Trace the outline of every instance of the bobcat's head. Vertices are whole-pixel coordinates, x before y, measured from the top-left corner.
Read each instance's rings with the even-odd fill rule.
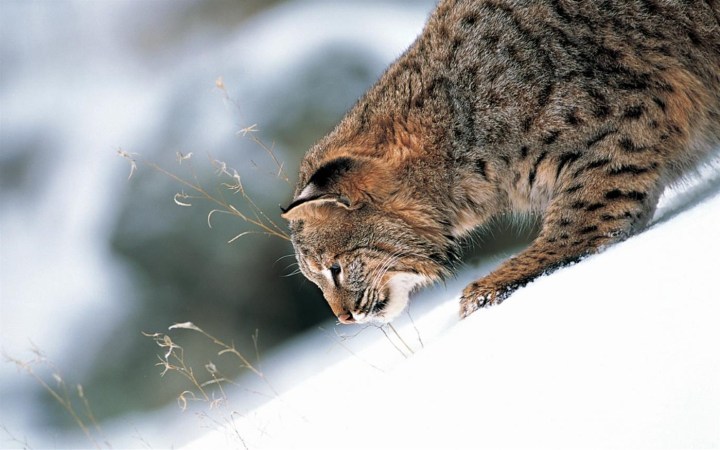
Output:
[[[406,201],[398,200],[397,181],[391,178],[391,171],[372,158],[341,156],[315,165],[306,162],[294,200],[282,214],[290,223],[293,244],[301,272],[321,289],[333,312],[342,323],[365,322],[389,322],[404,310],[413,289],[443,277],[446,270],[443,252],[438,244],[417,230],[423,223],[416,223],[413,218],[419,213]]]

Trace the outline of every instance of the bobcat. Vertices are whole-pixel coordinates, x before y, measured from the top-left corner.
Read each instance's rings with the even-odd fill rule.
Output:
[[[528,249],[504,262],[498,269],[464,288],[459,311],[463,318],[482,307],[498,303],[535,278],[598,251],[641,230],[651,218],[663,189],[709,158],[720,141],[720,5],[719,1],[641,0],[527,0],[442,0],[411,47],[391,66],[330,134],[321,140],[304,156],[294,199],[285,210],[301,272],[320,287],[339,322],[389,322],[402,311],[412,290],[451,275],[458,261],[462,242],[472,231],[495,216],[510,213],[535,213],[543,219],[540,233]]]

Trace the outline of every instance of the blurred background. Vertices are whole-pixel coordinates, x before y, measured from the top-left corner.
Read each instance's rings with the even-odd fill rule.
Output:
[[[238,171],[250,196],[282,228],[278,205],[290,201],[299,160],[310,145],[328,131],[388,65],[412,42],[435,3],[431,1],[180,0],[124,1],[0,0],[0,334],[4,360],[0,367],[0,447],[60,448],[87,445],[69,414],[33,378],[9,359],[27,363],[53,388],[60,389],[56,374],[70,387],[81,383],[99,424],[126,436],[136,433],[135,439],[117,446],[161,447],[183,443],[175,401],[187,381],[171,374],[161,378],[155,342],[141,333],[165,332],[172,323],[190,321],[245,352],[256,352],[252,335],[258,330],[258,352],[266,355],[279,344],[331,317],[318,289],[296,274],[290,243],[275,237],[252,234],[228,243],[233,237],[251,228],[237,218],[216,213],[209,229],[206,216],[215,206],[198,200],[183,200],[193,207],[179,207],[173,200],[177,192],[191,193],[178,182],[142,163],[129,179],[130,162],[118,156],[119,150],[156,164],[187,180],[195,180],[216,194],[229,179],[219,177],[210,159],[220,160]],[[255,137],[272,146],[290,178],[287,182],[276,176],[277,168],[268,153],[240,131],[256,123]],[[187,358],[209,354],[207,339],[184,340]],[[56,367],[29,363],[38,358],[35,347]],[[224,191],[225,199],[241,208],[241,196]],[[238,375],[238,364],[223,369],[228,377]],[[176,153],[193,154],[192,159],[177,163]]]

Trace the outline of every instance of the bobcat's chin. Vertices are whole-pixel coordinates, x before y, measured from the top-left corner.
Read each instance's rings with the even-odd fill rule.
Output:
[[[404,311],[409,301],[410,294],[418,288],[429,283],[430,279],[422,275],[411,273],[401,272],[392,276],[387,283],[388,291],[387,297],[374,306],[369,314],[361,313],[354,313],[353,318],[356,323],[376,323],[383,324],[391,322]]]

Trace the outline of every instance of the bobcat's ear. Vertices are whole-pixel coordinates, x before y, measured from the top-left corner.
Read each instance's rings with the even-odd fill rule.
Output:
[[[340,157],[323,164],[310,178],[306,185],[287,208],[283,209],[282,217],[288,220],[296,220],[304,217],[313,210],[322,205],[343,208],[347,210],[357,208],[362,197],[366,182],[361,170],[364,163],[355,159],[347,157]]]
[[[318,211],[320,206],[326,206],[337,207],[349,210],[351,209],[349,200],[345,197],[333,194],[327,194],[319,196],[305,199],[300,197],[294,201],[286,208],[281,208],[283,212],[280,216],[289,221],[307,218],[308,215]]]

